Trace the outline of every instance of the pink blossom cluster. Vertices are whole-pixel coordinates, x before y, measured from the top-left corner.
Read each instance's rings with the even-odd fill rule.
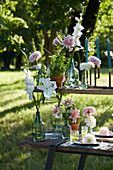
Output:
[[[74,103],[75,102],[70,99],[66,99],[68,100],[65,100],[64,104],[66,108],[71,107]]]
[[[99,131],[99,135],[109,136],[109,129],[106,127],[101,127]]]
[[[53,115],[56,117],[58,117],[58,113],[60,112],[60,108],[56,105],[55,106],[52,110],[53,111]]]
[[[90,56],[92,57],[89,57],[89,61],[97,65],[98,66],[102,65],[101,64],[101,60],[98,58],[94,56]]]
[[[77,118],[81,118],[80,114],[80,110],[76,109],[77,108],[73,109],[71,107],[71,116],[70,117],[75,124],[77,120]]]
[[[95,114],[95,108],[91,106],[89,107],[84,108],[82,112],[83,112],[84,116],[89,116],[93,114]]]
[[[36,59],[37,60],[41,57],[41,53],[38,51],[36,51],[32,53],[29,57],[30,62],[32,62]]]

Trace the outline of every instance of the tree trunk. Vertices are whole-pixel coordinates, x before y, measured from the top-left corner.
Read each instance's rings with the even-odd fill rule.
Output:
[[[45,54],[46,58],[45,63],[46,66],[50,64],[50,60],[49,56],[52,55],[53,55],[53,45],[52,44],[53,40],[56,36],[56,30],[52,29],[51,31],[51,35],[50,38],[48,34],[44,29],[43,32],[45,43]]]
[[[100,0],[89,0],[88,7],[87,5],[86,11],[83,17],[82,24],[82,25],[85,29],[81,32],[83,32],[83,34],[81,38],[81,42],[83,47],[85,47],[85,37],[89,38],[93,32],[94,28],[95,30],[95,25],[97,18],[98,12],[99,10]]]
[[[22,60],[22,55],[20,54],[18,54],[16,62],[16,69],[20,69],[21,68]]]

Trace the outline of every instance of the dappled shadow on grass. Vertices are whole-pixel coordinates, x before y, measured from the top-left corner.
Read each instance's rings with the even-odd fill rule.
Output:
[[[33,106],[34,108],[34,102],[30,102],[32,103],[23,104],[19,106],[12,107],[11,109],[4,110],[4,111],[0,113],[0,117],[2,118],[3,117],[7,114],[10,114],[12,111],[13,113],[17,111],[22,111],[20,110],[24,108],[25,109],[29,108],[30,110]]]
[[[2,84],[0,85],[1,88],[2,86],[8,86],[9,87],[9,86],[16,85],[16,84],[21,83],[22,84],[22,82],[24,82],[24,80],[19,80],[11,83]],[[24,83],[23,84],[24,84]]]
[[[30,137],[31,137],[32,126],[32,123],[30,119],[26,119],[20,126],[19,121],[20,120],[17,120],[17,124],[14,126],[9,128],[8,125],[6,128],[2,128],[2,135],[0,138],[0,159],[0,169],[21,169],[22,167],[26,168],[30,167],[28,168],[34,169],[41,168],[42,165],[43,169],[45,167],[45,163],[48,151],[37,149],[20,147],[16,144],[18,144],[18,142],[25,140]],[[42,159],[41,161],[39,160]]]

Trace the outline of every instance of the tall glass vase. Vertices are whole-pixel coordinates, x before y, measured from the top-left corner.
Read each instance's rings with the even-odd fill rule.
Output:
[[[78,87],[79,81],[79,74],[78,69],[76,69],[74,64],[74,60],[72,57],[70,60],[69,66],[66,72],[66,78],[67,76],[66,85],[68,87],[74,87],[74,88]]]
[[[45,125],[42,121],[40,117],[40,113],[38,112],[37,111],[35,116],[34,114],[34,118],[35,120],[32,124],[32,135],[33,141],[43,141],[45,137]]]
[[[82,89],[87,89],[88,87],[87,79],[86,72],[84,69],[81,73],[82,77],[81,82],[79,85],[79,88]]]
[[[54,138],[62,138],[62,114],[61,113],[57,116],[59,117],[55,117],[55,120],[53,125],[54,129]]]
[[[65,139],[69,139],[70,137],[71,126],[69,125],[67,119],[65,119],[65,122],[63,126],[62,127],[62,138]]]

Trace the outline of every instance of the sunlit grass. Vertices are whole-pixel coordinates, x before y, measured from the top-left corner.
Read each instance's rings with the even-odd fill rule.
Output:
[[[41,149],[23,148],[19,148],[17,145],[18,142],[27,138],[31,136],[31,132],[33,119],[33,115],[37,112],[36,111],[33,101],[28,100],[28,96],[24,90],[25,88],[24,81],[23,77],[24,75],[23,71],[7,71],[5,72],[0,72],[0,170],[11,170],[9,169],[28,170],[34,169],[43,170],[45,167],[46,160],[47,158],[48,150]],[[74,94],[70,94],[68,95],[64,95],[62,99],[71,98],[76,102],[76,107],[82,111],[83,108],[89,106],[94,106],[96,109],[96,114],[95,114],[97,121],[97,127],[93,130],[98,130],[100,126],[108,126],[110,130],[113,130],[113,117],[112,119],[113,108],[107,111],[106,111],[112,104],[113,96],[99,95],[90,95],[82,94],[84,95]],[[77,169],[79,159],[80,155],[72,154],[56,153],[55,158],[53,166],[53,170],[73,170]],[[92,169],[90,170],[111,170],[113,166],[113,162],[111,158],[88,156],[85,166],[86,170]],[[40,108],[41,116],[42,120],[46,123],[46,129],[51,128],[52,126],[52,119],[53,119],[51,110],[57,102],[57,98],[53,98],[48,102],[41,104],[41,110]],[[102,85],[106,85],[106,81],[108,76],[103,68],[101,71],[101,79],[96,82],[100,81]]]

